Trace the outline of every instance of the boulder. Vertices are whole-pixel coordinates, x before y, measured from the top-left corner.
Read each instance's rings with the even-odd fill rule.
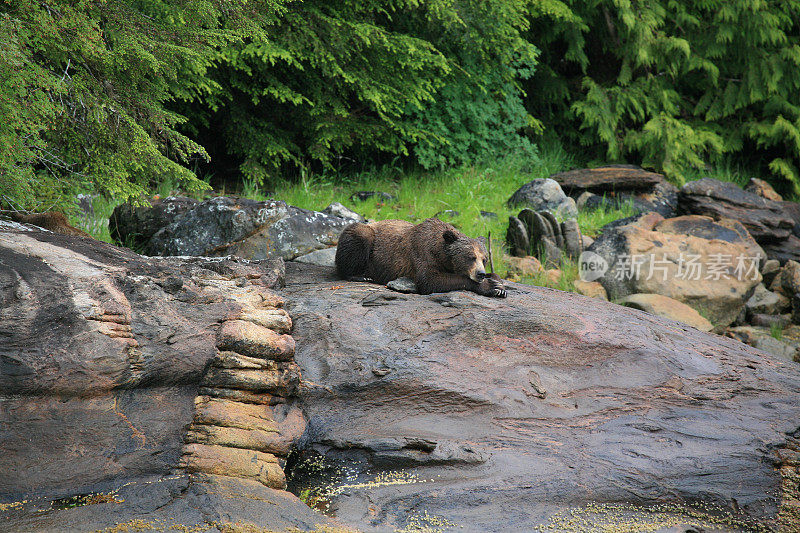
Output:
[[[755,194],[768,200],[781,202],[783,199],[781,195],[777,193],[769,183],[763,180],[756,178],[751,178],[744,190]]]
[[[513,256],[520,257],[527,257],[531,252],[531,242],[526,225],[518,218],[514,216],[509,216],[509,226],[506,233],[506,243]]]
[[[789,339],[784,339],[782,335],[780,339],[776,338],[772,335],[771,328],[750,326],[741,326],[728,329],[725,334],[729,337],[733,338],[765,352],[787,361],[800,361],[798,358],[798,343]]]
[[[795,294],[800,293],[800,263],[793,261],[788,261],[775,275],[770,286],[770,290],[778,293],[788,298],[792,298]]]
[[[770,259],[764,262],[761,268],[761,272],[763,280],[765,286],[769,286],[771,284],[781,267],[781,265],[779,261],[775,259]]]
[[[544,271],[544,269],[540,261],[534,256],[517,257],[505,255],[503,259],[507,267],[507,274],[512,276],[531,277]]]
[[[294,258],[294,261],[332,267],[335,266],[335,258],[337,247],[331,247],[318,250],[316,250],[307,254],[299,256]]]
[[[800,238],[793,234],[779,241],[764,243],[763,248],[768,257],[774,259],[778,260],[780,264],[784,264],[789,261],[800,261]]]
[[[766,314],[753,314],[750,318],[751,325],[760,327],[769,328],[775,327],[783,329],[790,325],[792,323],[791,318],[791,314],[781,314],[777,315],[773,314],[768,315]]]
[[[128,203],[121,204],[114,208],[108,223],[111,237],[119,244],[127,246],[137,250],[145,250],[153,236],[160,230],[170,224],[181,215],[197,206],[199,201],[192,198],[184,197],[169,196],[164,198],[156,197],[150,200],[150,205],[135,207]]]
[[[689,305],[706,316],[714,325],[729,325],[734,321],[762,277],[758,270],[763,253],[758,245],[739,222],[731,220],[714,221],[708,217],[688,216],[665,219],[656,213],[650,213],[640,217],[616,222],[603,228],[602,233],[589,250],[599,255],[609,267],[597,281],[603,284],[612,300],[639,293],[658,294],[669,297]]]
[[[438,218],[441,220],[446,220],[455,218],[460,216],[460,212],[455,210],[446,210],[440,211],[434,214],[434,218]]]
[[[641,530],[667,530],[652,517],[661,503],[676,511],[669,521],[674,530],[749,530],[742,520],[773,521],[781,506],[790,513],[796,493],[792,481],[798,474],[797,430],[800,424],[800,366],[724,337],[707,334],[681,323],[595,299],[551,289],[507,283],[508,299],[495,300],[460,291],[429,295],[398,295],[379,286],[338,280],[331,269],[287,263],[286,307],[295,322],[296,360],[308,385],[300,392],[309,427],[288,477],[289,488],[323,502],[337,519],[362,531],[395,531],[426,523],[431,528],[487,532],[557,530],[570,520],[581,520],[588,530],[602,522],[608,532],[635,522]],[[688,517],[681,502],[701,502],[727,517],[716,524],[700,510]],[[622,503],[625,511],[610,518],[602,510]],[[402,296],[388,301],[381,295]]]
[[[667,182],[663,175],[647,171],[639,167],[631,165],[608,165],[589,169],[579,169],[562,172],[549,176],[557,182],[567,194],[574,195],[587,191],[596,194],[606,192],[633,191],[650,191],[657,185]]]
[[[605,288],[599,282],[593,281],[585,281],[578,279],[573,282],[576,292],[585,296],[593,298],[597,298],[605,300],[609,300]]]
[[[387,202],[396,200],[396,197],[388,193],[379,191],[360,191],[353,193],[350,197],[350,201],[365,201],[369,199],[376,198],[382,202]]]
[[[294,340],[286,334],[293,327],[276,288],[283,284],[283,260],[246,262],[227,259],[149,258],[98,241],[65,236],[0,222],[0,433],[0,519],[3,530],[36,532],[160,530],[203,531],[245,521],[269,529],[310,528],[327,521],[285,490],[284,469],[290,448],[306,430],[306,420],[295,401],[299,375],[292,359]],[[268,392],[238,387],[255,373]]]
[[[687,324],[701,331],[711,331],[714,327],[708,320],[703,317],[695,310],[687,305],[668,297],[657,294],[632,294],[621,299],[616,303],[652,314]]]
[[[573,218],[577,216],[577,208],[574,200],[567,196],[556,181],[552,179],[535,179],[521,186],[509,199],[507,203],[510,207],[517,206],[526,207],[534,211],[547,211],[561,218]]]
[[[780,203],[763,198],[753,193],[741,189],[733,183],[724,182],[709,177],[685,184],[680,190],[678,200],[679,213],[709,216],[716,220],[728,218],[741,222],[759,244],[776,243],[789,237],[795,224],[794,220],[786,214]]]
[[[349,220],[353,222],[365,223],[365,218],[359,214],[351,210],[342,204],[337,202],[334,202],[329,205],[322,211],[323,213],[335,216]]]
[[[753,294],[747,301],[745,305],[747,310],[748,315],[759,314],[775,314],[781,311],[780,307],[781,299],[779,295],[770,291],[761,283],[755,287]]]
[[[208,256],[212,257],[231,256],[246,259],[263,259],[280,257],[287,260],[336,245],[341,232],[352,220],[328,214],[297,208],[276,200],[258,201],[232,197],[216,197],[205,201],[188,210],[153,235],[144,250],[150,255],[167,256]]]
[[[559,269],[555,268],[545,270],[544,275],[545,279],[549,284],[554,285],[558,284],[563,276],[563,272]]]

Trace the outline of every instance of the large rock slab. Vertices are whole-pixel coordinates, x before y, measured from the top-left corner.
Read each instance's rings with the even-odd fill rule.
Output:
[[[588,250],[603,258],[608,268],[598,280],[605,288],[610,299],[619,299],[631,294],[643,293],[660,294],[692,306],[716,326],[726,326],[733,322],[742,310],[752,291],[761,281],[759,265],[765,254],[739,222],[731,220],[713,221],[710,217],[688,216],[665,219],[656,213],[649,213],[638,218],[618,221],[603,228],[603,233]]]
[[[290,444],[305,430],[305,422],[288,393],[278,397],[219,387],[211,372],[223,366],[232,375],[237,364],[277,366],[294,364],[266,359],[287,359],[295,343],[283,333],[292,325],[275,290],[284,281],[282,260],[258,262],[205,259],[148,258],[92,239],[69,237],[0,221],[0,501],[0,529],[11,531],[92,531],[108,527],[131,528],[148,524],[157,529],[204,530],[240,520],[280,529],[295,527],[309,529],[325,521],[292,495],[272,488],[284,486],[283,464]],[[292,394],[300,380],[295,367],[290,377],[275,385]],[[233,396],[221,409],[218,400],[197,397],[202,388],[208,395]],[[218,351],[219,344],[232,349],[251,348],[253,357]],[[269,325],[278,331],[252,339]],[[246,434],[231,434],[230,426],[245,427]],[[222,324],[234,324],[223,332]]]
[[[162,198],[155,198],[150,201],[150,205],[135,207],[127,203],[121,204],[114,209],[109,220],[109,229],[111,237],[118,243],[137,250],[145,249],[155,233],[171,223],[178,217],[187,211],[193,208],[200,202],[194,198],[169,196]]]
[[[657,185],[667,183],[663,175],[645,170],[640,167],[631,165],[607,165],[600,167],[570,170],[551,175],[550,178],[558,182],[566,193],[572,196],[578,195],[585,191],[600,194],[608,192],[635,191],[650,191]]]
[[[564,510],[606,502],[626,502],[647,507],[660,502],[701,502],[742,511],[739,516],[768,521],[776,516],[779,497],[790,503],[791,491],[781,492],[781,467],[787,476],[794,472],[798,453],[790,451],[800,425],[800,367],[726,338],[703,333],[683,324],[605,302],[555,290],[511,284],[507,300],[498,301],[463,292],[427,295],[399,295],[376,285],[337,281],[331,269],[309,265],[287,264],[286,306],[295,321],[296,359],[308,384],[300,396],[309,422],[302,455],[313,459],[308,471],[296,466],[288,485],[297,491],[312,487],[337,518],[364,531],[390,531],[418,523],[421,516],[463,531],[535,531]],[[738,530],[732,522],[721,530]]]
[[[710,178],[705,178],[684,184],[679,193],[678,204],[679,212],[686,214],[693,214],[709,216],[717,220],[728,218],[741,222],[758,243],[775,243],[788,238],[792,233],[795,222],[785,211],[780,203],[763,198],[754,193],[743,190],[733,183],[725,182]]]
[[[143,208],[137,208],[125,227],[124,233],[121,225],[116,237],[118,241],[125,243],[132,238],[138,239],[151,235],[142,246],[142,250],[149,255],[164,256],[206,256],[213,257],[232,256],[245,259],[260,260],[279,257],[287,260],[336,245],[340,232],[354,220],[330,214],[301,209],[276,200],[258,201],[233,197],[215,197],[185,209],[156,231],[151,233],[153,224],[166,219],[157,215],[163,207],[157,203],[150,212]],[[122,217],[126,211],[121,209],[116,216]]]
[[[640,213],[654,211],[665,217],[674,217],[677,207],[678,189],[666,180],[663,175],[647,171],[637,166],[629,165],[608,165],[594,168],[578,169],[559,173],[549,176],[559,183],[567,194],[576,199],[579,209],[592,210],[602,208],[609,210],[628,208]]]

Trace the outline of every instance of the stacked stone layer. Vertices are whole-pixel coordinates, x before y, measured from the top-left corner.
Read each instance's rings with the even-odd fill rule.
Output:
[[[256,285],[227,288],[241,308],[220,325],[216,338],[217,353],[203,377],[195,403],[195,414],[186,436],[181,465],[187,472],[229,476],[256,480],[271,488],[284,489],[287,484],[282,467],[294,441],[305,431],[306,421],[301,411],[293,402],[300,382],[300,370],[293,360],[295,345],[291,334],[292,320],[283,307],[283,300],[274,292]],[[217,285],[233,285],[233,281],[214,279],[206,282]]]

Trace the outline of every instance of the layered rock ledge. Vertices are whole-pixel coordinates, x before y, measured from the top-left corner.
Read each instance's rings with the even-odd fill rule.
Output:
[[[699,523],[684,511],[697,504],[727,516],[718,529],[741,531],[757,524],[791,531],[800,516],[800,367],[742,344],[633,309],[558,291],[510,284],[509,298],[500,301],[462,292],[429,295],[399,294],[377,285],[336,281],[330,268],[279,262],[197,258],[150,259],[95,241],[3,223],[0,238],[0,525],[11,531],[177,530],[221,531],[234,522],[274,531],[311,530],[330,521],[281,488],[288,487],[348,525],[367,532],[420,528],[466,531],[529,531],[558,526],[559,512],[613,510],[620,521],[649,512],[669,514],[671,526]]]
[[[276,290],[283,284],[283,261],[248,262],[225,259],[153,259],[86,238],[65,237],[30,227],[0,222],[0,512],[0,529],[19,531],[90,531],[106,527],[215,529],[239,520],[273,527],[311,529],[327,520],[287,492],[283,466],[293,443],[304,433],[306,421],[295,399],[301,375],[293,359],[292,323]]]
[[[338,282],[328,268],[288,263],[285,305],[295,323],[296,361],[309,385],[301,391],[301,402],[310,423],[303,449],[309,460],[341,466],[348,474],[321,487],[311,475],[296,486],[315,489],[338,518],[365,531],[388,531],[405,527],[423,511],[464,531],[535,531],[552,523],[558,513],[599,502],[640,505],[703,503],[744,520],[743,524],[719,526],[726,531],[748,530],[747,519],[787,529],[796,526],[800,422],[800,365],[774,357],[727,338],[705,333],[686,325],[599,300],[548,289],[511,284],[507,300],[490,299],[463,292],[429,295],[399,294],[373,284]],[[785,525],[776,525],[779,513]]]

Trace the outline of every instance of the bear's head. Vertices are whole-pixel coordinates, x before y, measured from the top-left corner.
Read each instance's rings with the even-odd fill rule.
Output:
[[[448,229],[442,234],[445,242],[445,253],[449,261],[453,272],[457,274],[465,275],[474,281],[480,282],[487,276],[485,266],[488,260],[488,254],[482,242],[477,239],[470,238],[458,232]]]

